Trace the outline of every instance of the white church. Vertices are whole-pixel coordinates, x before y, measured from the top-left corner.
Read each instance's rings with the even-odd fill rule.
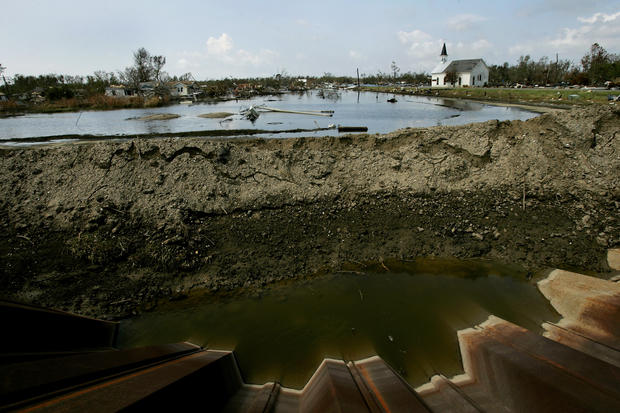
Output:
[[[474,59],[456,60],[448,61],[448,57],[445,42],[441,52],[441,63],[434,68],[431,73],[431,87],[480,87],[484,86],[488,83],[489,75],[488,67],[482,59]],[[456,78],[454,83],[448,82],[445,75],[452,72],[456,73]]]

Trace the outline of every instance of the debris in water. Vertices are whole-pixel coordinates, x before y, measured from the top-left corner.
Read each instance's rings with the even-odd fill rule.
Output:
[[[243,115],[249,120],[253,122],[260,116],[259,112],[253,107],[255,106],[250,106],[249,108],[241,111],[242,116]]]
[[[273,112],[287,113],[296,114],[311,115],[318,116],[322,116],[333,117],[333,111],[301,111],[287,110],[275,108],[264,106],[257,106],[256,108],[261,110]]]
[[[338,125],[338,131],[341,132],[366,132],[368,131],[368,127],[360,126],[342,126]]]
[[[166,120],[178,118],[181,116],[177,114],[169,114],[163,113],[165,114],[153,114],[140,117],[128,118],[125,120],[134,120],[147,121],[162,120]]]
[[[226,118],[231,116],[235,114],[228,112],[212,112],[214,113],[209,113],[197,115],[200,117],[205,118]]]

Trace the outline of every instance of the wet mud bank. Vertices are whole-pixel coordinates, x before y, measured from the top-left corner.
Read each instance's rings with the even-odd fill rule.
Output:
[[[488,122],[466,126],[400,130],[386,135],[363,135],[335,138],[255,139],[135,139],[130,141],[0,150],[0,226],[0,290],[3,297],[108,318],[122,317],[149,308],[157,299],[178,299],[194,289],[207,289],[215,293],[240,290],[257,293],[278,280],[308,277],[321,271],[349,269],[365,262],[426,256],[489,259],[518,265],[533,273],[553,266],[596,272],[610,271],[605,260],[606,249],[620,244],[620,111],[611,107],[596,107],[543,115],[530,121]]]

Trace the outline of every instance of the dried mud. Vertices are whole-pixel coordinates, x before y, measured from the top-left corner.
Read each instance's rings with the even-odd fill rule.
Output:
[[[400,130],[386,135],[360,135],[331,138],[258,139],[168,138],[0,150],[0,226],[0,291],[4,297],[106,318],[122,317],[144,309],[157,300],[180,298],[194,288],[216,292],[241,290],[258,292],[272,281],[304,277],[365,262],[426,256],[488,259],[517,264],[533,272],[555,267],[595,272],[610,271],[605,260],[606,249],[620,245],[620,110],[601,106],[547,114],[527,121],[488,122],[463,126]]]

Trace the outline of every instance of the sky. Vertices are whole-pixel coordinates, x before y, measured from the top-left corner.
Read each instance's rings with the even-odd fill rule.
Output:
[[[595,41],[610,52],[620,54],[620,2],[605,0],[468,1],[464,0],[431,1],[427,0],[342,1],[210,0],[167,1],[117,0],[3,0],[0,10],[0,64],[6,68],[5,75],[36,75],[50,73],[86,75],[98,70],[117,72],[132,64],[132,52],[143,46],[152,54],[166,56],[165,71],[174,76],[191,72],[196,80],[217,79],[228,77],[261,77],[284,73],[295,76],[332,74],[354,76],[358,67],[362,74],[389,72],[392,60],[404,72],[429,72],[438,62],[442,44],[446,42],[449,59],[483,58],[487,64],[516,63],[520,55],[529,55],[536,60],[544,56],[571,60],[577,63]]]

